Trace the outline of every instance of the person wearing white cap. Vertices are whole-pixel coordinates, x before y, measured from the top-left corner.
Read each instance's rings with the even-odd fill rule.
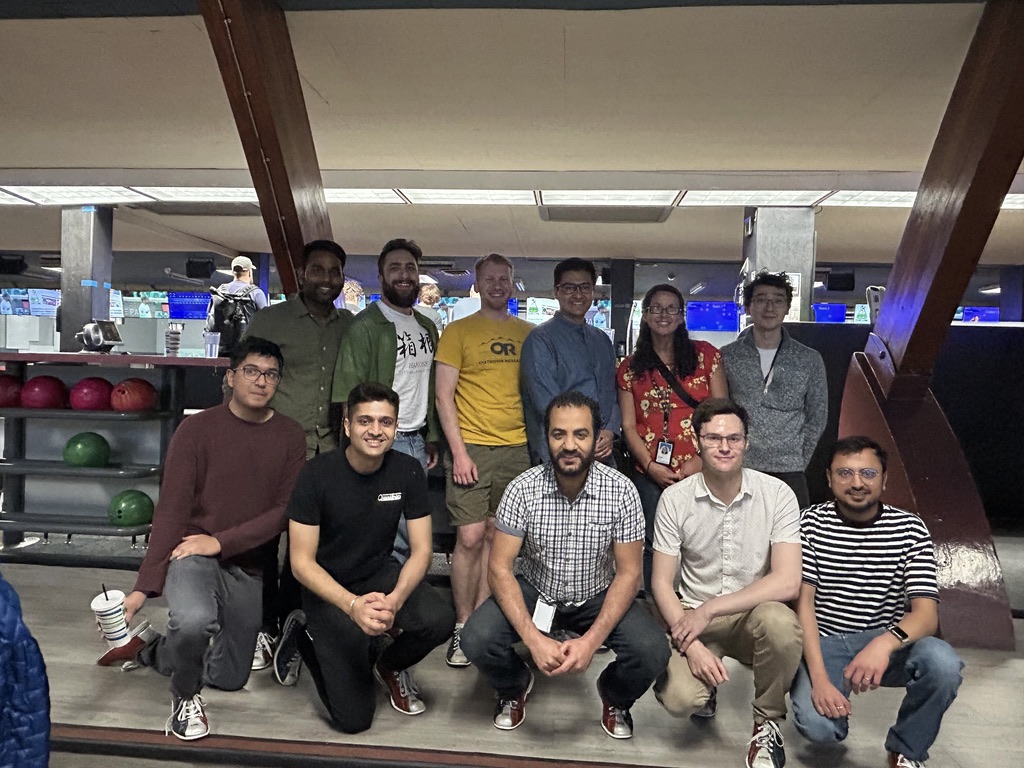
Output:
[[[254,264],[248,256],[239,256],[232,259],[231,266],[233,274],[233,280],[223,286],[227,291],[233,294],[237,294],[247,290],[253,285],[253,272],[255,268]],[[269,304],[265,293],[258,286],[251,290],[251,296],[258,309],[263,309]]]

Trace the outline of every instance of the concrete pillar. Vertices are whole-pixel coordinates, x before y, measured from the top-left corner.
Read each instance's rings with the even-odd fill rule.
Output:
[[[744,208],[744,232],[742,253],[744,259],[743,278],[765,269],[771,272],[786,272],[794,285],[794,299],[789,319],[809,321],[813,319],[811,312],[815,266],[815,245],[814,212],[812,208],[763,207],[759,208]]]
[[[1000,269],[999,283],[1000,287],[1000,321],[1021,322],[1024,318],[1024,277],[1024,266],[1005,266]]]
[[[615,333],[615,345],[617,357],[623,357],[626,353],[628,327],[632,305],[635,283],[635,259],[611,259],[610,264],[611,299],[612,303],[611,323]]]
[[[79,351],[82,345],[73,338],[84,325],[96,319],[109,319],[109,296],[112,262],[112,230],[113,212],[111,207],[86,206],[79,208],[66,208],[62,212],[61,253],[61,324],[60,351]]]

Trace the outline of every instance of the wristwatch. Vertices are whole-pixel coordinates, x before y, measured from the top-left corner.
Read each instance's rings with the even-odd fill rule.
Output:
[[[909,640],[909,636],[897,623],[893,622],[886,627],[887,631],[899,640],[901,644],[907,643]]]

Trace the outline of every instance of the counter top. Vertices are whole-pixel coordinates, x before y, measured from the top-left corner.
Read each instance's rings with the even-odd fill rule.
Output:
[[[163,367],[218,368],[227,368],[230,363],[229,358],[179,357],[149,354],[138,354],[83,352],[47,352],[31,353],[0,351],[0,362],[14,362],[92,365],[116,368],[122,368],[142,366]]]

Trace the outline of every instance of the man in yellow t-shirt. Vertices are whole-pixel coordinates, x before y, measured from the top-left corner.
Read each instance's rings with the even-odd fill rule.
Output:
[[[471,664],[460,648],[460,630],[471,613],[488,597],[487,570],[490,537],[498,504],[509,482],[530,467],[522,402],[519,387],[521,346],[532,325],[508,314],[508,302],[513,292],[513,266],[506,257],[493,253],[479,259],[474,267],[481,304],[480,310],[447,326],[435,351],[436,407],[449,448],[445,461],[447,485],[446,498],[450,522],[457,531],[457,543],[451,559],[451,581],[456,611],[456,626],[446,657],[448,665],[457,667]]]

